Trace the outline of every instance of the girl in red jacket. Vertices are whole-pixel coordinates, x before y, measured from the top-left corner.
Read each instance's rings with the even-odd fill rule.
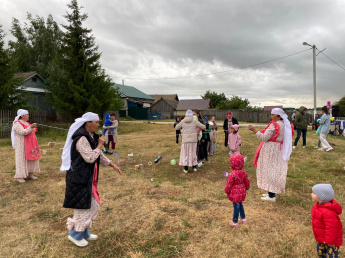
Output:
[[[319,257],[338,257],[339,248],[343,242],[343,232],[342,223],[339,216],[342,212],[342,208],[334,199],[334,190],[330,184],[318,184],[313,186],[312,190],[313,192],[311,195],[312,199],[315,203],[312,208],[312,225],[315,238],[317,242],[317,251]]]
[[[240,214],[240,222],[246,224],[247,222],[245,218],[245,214],[242,202],[245,200],[246,195],[246,191],[249,190],[250,184],[247,173],[243,170],[244,162],[244,157],[240,154],[234,154],[230,159],[230,165],[233,170],[229,175],[228,178],[225,189],[224,190],[228,197],[231,202],[233,202],[234,210],[233,220],[230,220],[229,224],[234,227],[238,228],[238,219]]]

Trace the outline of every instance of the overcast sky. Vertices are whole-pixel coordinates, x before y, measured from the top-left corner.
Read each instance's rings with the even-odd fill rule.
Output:
[[[251,105],[282,105],[286,107],[296,107],[303,105],[313,108],[312,50],[267,64],[221,74],[195,77],[186,79],[148,80],[130,79],[135,78],[149,79],[160,78],[183,77],[224,71],[259,63],[305,50],[310,48],[301,44],[305,41],[314,44],[333,60],[345,67],[345,1],[303,0],[284,1],[248,0],[122,0],[80,0],[79,4],[85,7],[83,11],[90,16],[84,25],[92,30],[102,55],[101,62],[107,73],[119,84],[124,77],[125,85],[133,86],[148,94],[177,94],[181,98],[198,98],[208,90],[224,93],[228,96],[235,95],[249,99]],[[68,10],[66,5],[70,0],[0,0],[0,21],[7,35],[6,40],[11,39],[10,30],[12,17],[18,18],[23,24],[27,12],[46,18],[49,12],[59,24],[65,24],[64,14]],[[317,57],[317,106],[323,106],[328,100],[335,102],[345,95],[345,72],[320,53]]]

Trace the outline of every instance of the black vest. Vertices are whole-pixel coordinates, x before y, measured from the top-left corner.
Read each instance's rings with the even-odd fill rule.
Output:
[[[73,142],[71,148],[71,165],[70,169],[66,173],[66,185],[65,198],[63,206],[64,208],[85,209],[90,209],[91,205],[92,191],[92,187],[94,175],[94,168],[97,161],[98,167],[97,176],[99,173],[99,169],[100,157],[93,163],[87,163],[76,149],[76,144],[79,139],[84,135],[90,144],[92,149],[96,148],[98,144],[98,140],[99,136],[95,134],[93,139],[90,135],[89,132],[88,133],[82,125],[73,135],[72,138]],[[98,181],[98,176],[97,177],[97,183]]]

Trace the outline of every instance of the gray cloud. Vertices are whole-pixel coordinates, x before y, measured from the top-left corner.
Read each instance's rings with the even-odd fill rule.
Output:
[[[132,85],[149,94],[177,93],[181,97],[197,97],[209,90],[224,92],[227,96],[238,95],[249,99],[252,105],[282,104],[286,106],[313,105],[312,55],[310,51],[278,61],[250,68],[217,75],[173,80],[136,80],[127,78],[154,78],[187,76],[222,71],[245,66],[283,56],[306,49],[301,42],[316,44],[319,49],[327,48],[325,53],[344,66],[345,62],[343,30],[345,26],[345,5],[343,1],[278,1],[274,0],[268,1],[231,1],[221,0],[215,1],[203,0],[185,1],[181,0],[169,1],[136,0],[118,1],[86,1],[80,1],[89,17],[85,25],[91,28],[102,53],[101,63],[108,73],[117,83],[125,77],[125,84]],[[23,21],[27,12],[41,16],[51,13],[57,22],[64,23],[63,15],[66,11],[67,0],[52,0],[48,6],[44,0],[32,1],[33,5],[27,5],[25,0],[13,0],[0,3],[2,14],[0,20],[6,31],[10,28],[11,17],[16,17]],[[318,106],[323,105],[327,100],[335,101],[345,94],[343,83],[345,72],[320,54],[317,58],[317,94]]]

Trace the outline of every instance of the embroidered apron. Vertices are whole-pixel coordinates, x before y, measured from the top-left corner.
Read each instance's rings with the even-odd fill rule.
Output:
[[[34,128],[32,132],[27,135],[24,136],[24,140],[25,150],[26,159],[31,160],[36,160],[40,158],[41,157],[39,147],[35,133],[36,131],[37,133],[37,128]],[[32,125],[28,123],[28,125],[23,124],[21,121],[18,121],[24,128],[25,129]]]

